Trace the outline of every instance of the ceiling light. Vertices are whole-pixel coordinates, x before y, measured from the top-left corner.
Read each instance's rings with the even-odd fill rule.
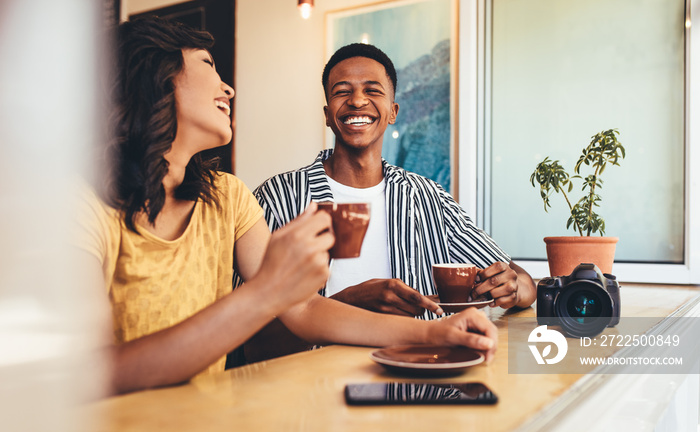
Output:
[[[298,0],[298,7],[300,11],[301,15],[303,19],[307,19],[310,17],[312,9],[314,5],[314,1],[312,0]]]

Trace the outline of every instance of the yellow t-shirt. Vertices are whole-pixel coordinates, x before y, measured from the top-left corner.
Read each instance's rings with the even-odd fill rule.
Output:
[[[189,224],[180,238],[168,242],[143,229],[139,229],[139,235],[127,229],[118,211],[106,205],[93,194],[87,200],[81,223],[85,238],[81,239],[82,247],[100,260],[113,313],[114,337],[117,343],[127,342],[179,323],[232,291],[234,243],[262,217],[262,209],[248,188],[235,176],[223,173],[216,178],[215,185],[220,197],[220,208],[198,201],[195,205]],[[208,368],[206,372],[223,371],[225,366],[225,356]]]

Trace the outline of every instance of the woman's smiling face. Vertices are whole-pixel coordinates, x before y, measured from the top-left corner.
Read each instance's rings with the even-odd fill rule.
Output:
[[[232,131],[230,114],[231,110],[230,104],[234,94],[234,90],[222,81],[216,70],[211,55],[208,51],[200,49],[187,49],[182,52],[184,61],[183,68],[174,80],[176,105],[177,125],[176,141],[183,141],[201,147],[194,152],[227,144],[232,139]]]

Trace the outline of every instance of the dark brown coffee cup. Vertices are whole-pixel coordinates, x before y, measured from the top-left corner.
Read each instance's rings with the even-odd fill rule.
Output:
[[[362,244],[369,224],[370,216],[370,203],[337,203],[325,202],[323,203],[318,203],[319,210],[326,211],[331,215],[332,219],[333,232],[335,237],[335,243],[329,252],[331,258],[355,258],[360,256]]]
[[[471,293],[475,284],[477,274],[480,269],[473,264],[463,263],[447,263],[443,264],[433,264],[432,268],[433,278],[438,294],[441,303],[466,303],[471,301]]]

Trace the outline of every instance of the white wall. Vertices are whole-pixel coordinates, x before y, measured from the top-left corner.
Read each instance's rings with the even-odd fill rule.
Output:
[[[295,1],[269,0],[237,0],[236,61],[236,96],[235,100],[236,118],[236,173],[249,187],[253,188],[272,175],[311,163],[324,144],[325,121],[323,115],[324,97],[320,78],[325,61],[324,14],[329,11],[357,6],[373,2],[350,0],[331,0],[317,1],[310,20],[301,19]]]

